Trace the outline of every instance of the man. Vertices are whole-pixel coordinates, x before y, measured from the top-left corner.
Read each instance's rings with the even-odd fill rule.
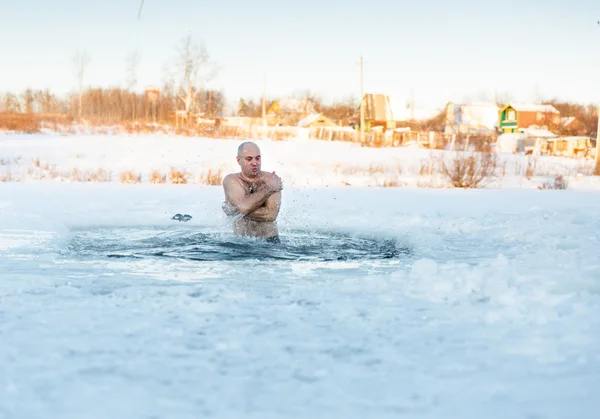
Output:
[[[239,173],[228,174],[223,180],[223,186],[225,194],[224,212],[229,216],[235,216],[234,227],[236,234],[247,236],[266,238],[268,242],[280,243],[276,221],[281,205],[281,191],[283,187],[281,178],[274,173],[261,172],[261,158],[259,146],[252,142],[243,142],[238,148],[237,161],[241,169]]]

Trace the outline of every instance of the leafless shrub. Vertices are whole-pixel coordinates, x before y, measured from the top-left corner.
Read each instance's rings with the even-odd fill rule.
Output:
[[[564,190],[568,189],[568,179],[562,175],[556,175],[553,180],[547,180],[540,185],[537,189],[544,190]]]
[[[530,180],[536,173],[537,162],[537,158],[533,157],[529,157],[526,169],[525,174],[526,179]]]
[[[504,177],[505,176],[506,176],[507,169],[508,163],[506,160],[503,160],[501,165],[499,166],[500,176]]]
[[[498,162],[497,155],[492,152],[457,152],[448,165],[442,158],[440,171],[450,182],[453,187],[462,188],[476,188],[480,186],[484,180],[488,179],[496,175],[496,170],[498,166]]]
[[[572,175],[579,176],[579,175],[588,176],[593,175],[595,170],[595,163],[594,161],[586,160],[580,160],[577,165],[571,173]]]
[[[175,184],[186,184],[188,176],[186,172],[182,171],[174,170],[176,169],[171,168],[169,175],[169,179],[170,183]]]
[[[128,171],[129,172],[124,172],[120,173],[120,183],[133,184],[137,184],[141,182],[141,175]]]
[[[436,167],[439,163],[439,159],[435,158],[432,154],[428,159],[422,159],[418,174],[421,176],[430,176],[434,174],[436,170]]]
[[[7,170],[1,173],[0,174],[0,182],[10,182],[14,180],[15,180],[9,167]]]
[[[90,181],[95,182],[110,182],[112,177],[111,176],[110,172],[105,170],[101,168],[100,168],[90,174]]]
[[[597,160],[594,169],[594,173],[593,171],[594,176],[600,176],[600,160]]]
[[[149,182],[153,184],[162,184],[166,182],[166,175],[164,175],[157,170],[153,170],[150,174],[149,178]]]

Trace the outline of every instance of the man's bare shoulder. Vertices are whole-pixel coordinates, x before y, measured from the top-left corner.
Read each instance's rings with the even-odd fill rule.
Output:
[[[223,186],[230,186],[234,184],[238,184],[239,182],[239,173],[230,173],[223,178],[223,183],[222,181]]]

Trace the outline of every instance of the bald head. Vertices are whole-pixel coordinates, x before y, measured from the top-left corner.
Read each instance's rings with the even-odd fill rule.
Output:
[[[260,148],[253,142],[248,142],[243,142],[238,148],[238,154],[236,158],[239,165],[240,165],[242,173],[246,178],[252,178],[260,175],[261,163]]]
[[[253,142],[248,141],[240,144],[238,148],[237,155],[239,157],[243,156],[246,152],[255,152],[260,153],[260,150],[258,146]]]

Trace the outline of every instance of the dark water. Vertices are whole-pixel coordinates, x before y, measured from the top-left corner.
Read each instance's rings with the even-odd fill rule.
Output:
[[[390,259],[404,257],[410,254],[410,249],[398,240],[391,238],[381,238],[335,232],[319,231],[291,231],[280,234],[281,243],[269,243],[259,238],[238,237],[229,233],[189,230],[155,227],[111,227],[73,231],[66,249],[71,255],[75,254],[81,257],[134,258],[176,258],[200,261],[272,260],[332,261]]]

